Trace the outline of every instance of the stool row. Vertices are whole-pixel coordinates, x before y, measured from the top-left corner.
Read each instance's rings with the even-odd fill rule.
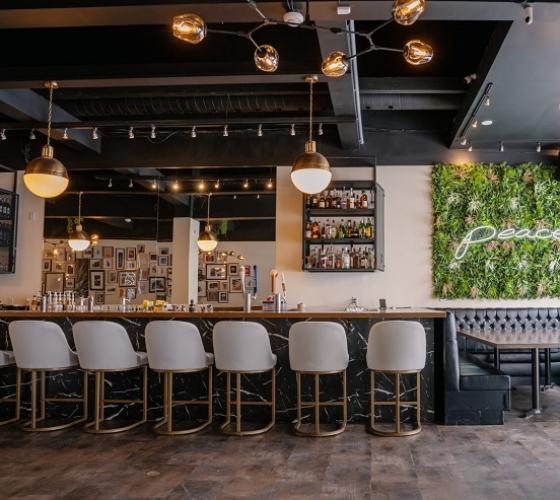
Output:
[[[21,320],[9,323],[9,334],[13,351],[0,351],[0,367],[17,366],[16,395],[1,401],[15,404],[15,417],[0,423],[4,425],[19,421],[20,415],[22,370],[31,373],[31,419],[22,425],[25,431],[55,431],[83,423],[86,433],[110,433],[126,431],[147,422],[147,394],[148,368],[163,374],[163,419],[154,428],[155,432],[168,435],[188,434],[200,431],[212,423],[213,366],[226,375],[226,419],[220,428],[223,433],[236,436],[260,434],[269,430],[275,425],[276,357],[272,352],[268,333],[262,324],[245,321],[222,321],[215,324],[213,331],[213,354],[205,352],[200,334],[195,325],[182,321],[152,321],[145,329],[146,352],[135,351],[124,326],[112,321],[83,321],[73,324],[73,335],[76,352],[71,349],[61,328],[54,322]],[[289,333],[289,359],[296,376],[297,416],[293,429],[297,435],[319,437],[338,435],[344,431],[347,423],[347,400],[346,371],[349,361],[346,332],[339,323],[307,321],[293,324]],[[386,321],[373,325],[368,335],[367,364],[371,374],[371,413],[369,431],[386,436],[414,435],[420,431],[420,372],[425,366],[426,342],[424,329],[420,323],[408,321]],[[121,372],[131,370],[143,370],[142,399],[105,399],[105,372]],[[46,372],[78,369],[83,369],[83,397],[47,397]],[[174,400],[173,376],[178,373],[207,372],[207,400]],[[241,375],[271,372],[271,396],[269,400],[250,401],[242,399]],[[142,418],[122,427],[107,426],[104,411],[106,404],[142,404]],[[46,426],[46,404],[52,401],[82,404],[83,412],[80,417],[62,425]],[[179,429],[173,421],[173,408],[177,405],[206,405],[208,417],[202,424]],[[320,401],[319,381],[321,374],[341,374],[342,396],[338,401]],[[256,429],[243,426],[242,407],[249,405],[270,406],[271,420],[265,425]],[[394,374],[395,380],[395,399],[387,401],[375,401],[376,373]],[[323,430],[320,420],[320,409],[329,406],[342,407],[342,422],[333,430]],[[376,423],[375,410],[378,405],[395,407],[395,431],[381,430]],[[416,400],[402,400],[400,396],[400,379],[402,374],[416,374]],[[416,408],[416,421],[411,430],[402,430],[401,411],[403,407]],[[88,373],[95,374],[95,388],[93,421],[88,422]],[[314,395],[312,401],[302,401],[302,379],[305,375],[314,377]],[[302,411],[308,408],[313,409],[313,423],[309,429],[302,424]],[[233,375],[235,396],[232,400],[232,379]],[[235,406],[235,419],[232,423],[232,406]]]

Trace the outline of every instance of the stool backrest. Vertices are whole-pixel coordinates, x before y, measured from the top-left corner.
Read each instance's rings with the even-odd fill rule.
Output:
[[[256,322],[236,321],[222,321],[215,324],[213,331],[213,344],[216,368],[220,370],[254,372],[271,370],[275,365],[275,358],[272,352],[269,336],[264,326]]]
[[[423,327],[419,322],[409,321],[384,321],[375,324],[370,328],[367,351],[367,363],[369,369],[384,371],[411,371],[424,369],[426,354],[426,335]]]
[[[182,321],[152,321],[146,327],[145,334],[149,365],[152,369],[159,370],[200,370],[207,367],[206,355],[199,330],[194,324]]]
[[[66,368],[72,366],[76,363],[75,355],[71,350],[64,333],[59,325],[51,321],[28,320],[22,320],[9,323],[9,334],[17,366],[24,369],[47,369]]]
[[[294,371],[315,372],[338,372],[346,369],[349,361],[346,332],[342,325],[332,322],[310,322],[299,322],[292,325],[289,332],[289,350],[290,366]]]
[[[73,325],[73,334],[81,368],[95,370],[119,370],[132,368],[138,366],[137,357],[127,332],[123,326],[117,323],[109,321],[81,321]]]

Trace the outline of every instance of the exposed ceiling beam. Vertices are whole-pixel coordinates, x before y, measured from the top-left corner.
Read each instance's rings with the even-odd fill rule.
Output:
[[[349,116],[353,117],[353,122],[339,123],[337,127],[341,144],[344,149],[353,150],[358,149],[363,139],[363,133],[361,119],[361,112],[359,100],[359,89],[357,75],[357,67],[355,60],[351,70],[356,72],[341,78],[329,78],[327,83],[335,116]],[[346,54],[352,53],[352,49],[355,45],[355,34],[339,34],[324,30],[319,30],[317,34],[323,60],[333,51],[340,51]],[[349,29],[346,21],[338,21],[334,27],[344,30]],[[352,23],[350,29],[354,28]]]
[[[29,128],[35,128],[46,135],[46,123],[48,111],[48,100],[31,90],[27,89],[0,89],[0,113],[19,122],[22,127]],[[87,149],[99,153],[101,150],[101,141],[92,139],[91,134],[81,130],[73,130],[68,132],[68,139],[64,142],[70,147],[75,146],[79,149]],[[79,120],[56,104],[53,104],[53,121],[58,122],[69,122],[75,125]],[[55,128],[51,132],[52,137],[58,140],[62,139],[63,131]],[[29,122],[36,123],[36,125],[29,125]]]
[[[185,12],[194,12],[201,16],[209,23],[229,23],[260,22],[260,18],[244,1],[235,2],[217,2],[197,3],[191,2],[151,5],[147,4],[119,6],[109,5],[81,7],[77,1],[75,7],[53,8],[5,8],[0,11],[0,29],[43,28],[169,24],[173,16]],[[489,1],[433,1],[429,3],[422,19],[431,20],[510,20],[521,15],[520,6],[513,2]],[[355,20],[377,20],[387,19],[391,14],[392,1],[345,1],[352,9],[351,18]],[[311,19],[322,22],[341,20],[336,11],[339,1],[314,0],[311,4]],[[259,7],[267,16],[280,19],[285,11],[284,2],[280,1],[259,2]],[[549,21],[559,20],[555,17]],[[544,5],[540,2],[539,9]]]
[[[456,94],[460,95],[464,94],[467,88],[463,78],[433,77],[360,77],[359,81],[360,85],[360,91],[362,95],[373,94]]]

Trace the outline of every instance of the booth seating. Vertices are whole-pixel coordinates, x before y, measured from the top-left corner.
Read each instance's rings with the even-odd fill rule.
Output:
[[[454,312],[449,312],[446,318],[445,333],[444,362],[445,382],[444,423],[450,425],[492,425],[503,424],[503,411],[509,408],[511,382],[509,376],[490,365],[482,363],[476,358],[466,353],[460,353],[457,334],[457,322]]]
[[[14,412],[14,417],[4,420],[0,420],[0,426],[8,425],[18,421],[20,417],[20,408],[21,386],[21,370],[16,367],[16,372],[15,397],[8,397],[0,398],[0,404],[13,403],[15,407]],[[15,367],[15,359],[12,351],[0,351],[0,369],[13,368]]]
[[[485,308],[465,309],[452,309],[456,319],[457,329],[465,331],[476,329],[483,331],[489,330],[498,332],[515,331],[521,331],[526,332],[547,330],[551,331],[560,330],[560,308]],[[493,364],[499,367],[502,372],[511,376],[513,385],[530,383],[532,359],[530,350],[511,350],[496,352],[491,348],[478,343],[461,339],[459,345],[483,363]],[[555,378],[560,380],[560,349],[542,349],[540,354],[541,366],[540,372],[544,378],[543,383],[550,386]]]

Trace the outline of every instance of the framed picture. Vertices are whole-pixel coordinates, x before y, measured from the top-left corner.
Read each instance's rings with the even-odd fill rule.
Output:
[[[134,247],[127,247],[126,250],[126,258],[129,262],[131,260],[135,261],[136,259],[136,248]]]
[[[89,268],[92,270],[97,270],[102,269],[102,259],[92,259],[88,262],[90,263]]]
[[[45,291],[58,292],[64,292],[64,286],[65,278],[63,273],[54,272],[56,273],[47,273],[45,277]]]
[[[208,252],[204,254],[204,262],[207,263],[214,263],[215,261],[215,254],[211,252]]]
[[[223,280],[227,279],[227,264],[206,264],[206,278],[216,280]]]
[[[89,278],[89,290],[105,290],[105,271],[90,271]]]
[[[148,278],[148,269],[146,268],[140,268],[138,271],[138,280],[147,280]]]
[[[144,295],[148,294],[148,280],[139,280],[138,283],[138,294],[140,295]]]
[[[137,264],[135,260],[127,260],[126,263],[126,270],[136,270],[137,266]]]
[[[82,258],[87,259],[91,259],[93,255],[93,251],[91,247],[82,252]]]
[[[116,269],[120,270],[124,270],[125,266],[125,249],[123,248],[116,248],[115,253],[115,261]]]
[[[137,244],[137,253],[140,254],[144,254],[146,250],[145,248],[145,244]]]
[[[239,265],[236,263],[232,263],[228,264],[228,275],[231,276],[238,276],[239,274]]]
[[[207,281],[207,291],[210,292],[219,291],[220,289],[220,281]]]
[[[165,276],[167,273],[167,268],[165,267],[159,267],[158,265],[157,272],[157,276]]]
[[[64,248],[58,247],[53,250],[53,254],[54,254],[56,260],[61,261],[65,261],[66,259],[66,249]]]
[[[98,246],[94,246],[92,250],[92,255],[94,259],[102,259],[103,257],[103,252],[102,247]]]
[[[114,248],[111,246],[103,246],[102,249],[102,257],[105,258],[113,258],[114,256]]]
[[[227,303],[228,301],[228,292],[220,291],[219,293],[218,302],[221,303]]]
[[[103,258],[102,261],[102,265],[103,269],[113,269],[114,267],[114,262],[113,258]]]
[[[167,267],[169,264],[169,260],[168,255],[160,255],[158,258],[158,266],[165,267]]]
[[[162,247],[160,250],[160,256],[168,256],[170,254],[170,250],[169,247]]]
[[[245,270],[245,276],[251,276],[252,274],[251,270],[251,266],[249,265],[241,265],[240,268],[240,270],[242,266]]]
[[[124,287],[129,287],[136,286],[137,282],[136,277],[136,273],[134,272],[125,271],[123,272],[119,272],[119,286]]]
[[[158,273],[157,266],[156,264],[151,264],[149,268],[149,275],[152,276],[157,276]]]
[[[157,254],[155,253],[150,253],[149,255],[149,259],[151,263],[157,263]]]
[[[228,284],[229,286],[228,280],[221,280],[223,281],[219,281],[219,291],[228,291]]]
[[[43,259],[42,264],[42,271],[45,272],[50,272],[52,269],[52,260],[50,259]]]
[[[256,287],[256,282],[255,278],[251,277],[246,277],[245,279],[245,283],[246,289],[251,290],[255,289]]]
[[[152,293],[162,292],[165,291],[166,283],[166,281],[165,277],[158,276],[156,277],[150,277],[149,280],[149,292]]]
[[[229,281],[229,292],[232,293],[242,293],[242,279],[237,277],[231,277]]]
[[[105,289],[105,294],[108,295],[116,295],[118,287],[115,285],[107,285]]]
[[[117,285],[118,283],[118,272],[115,270],[110,270],[106,271],[106,284],[109,285]]]
[[[73,277],[66,277],[65,280],[64,289],[67,290],[74,290],[75,286],[75,278]]]
[[[66,271],[66,263],[62,261],[55,261],[54,263],[53,261],[52,271],[58,273],[65,273]]]
[[[105,293],[103,292],[96,292],[94,295],[94,305],[98,305],[98,306],[106,304],[105,303]]]
[[[211,302],[218,302],[220,292],[216,291],[212,291],[211,293],[210,290],[207,294],[207,300]]]
[[[138,256],[138,266],[141,267],[146,268],[149,266],[149,262],[148,255],[145,253],[139,253]]]
[[[207,282],[205,281],[199,281],[198,284],[198,296],[201,297],[206,296],[206,286]]]
[[[74,263],[70,263],[66,265],[66,275],[68,275],[73,276],[75,273],[75,265]]]
[[[124,292],[124,297],[128,298],[126,299],[132,300],[136,299],[136,289],[135,287],[131,287],[129,288],[125,288],[123,294]]]

